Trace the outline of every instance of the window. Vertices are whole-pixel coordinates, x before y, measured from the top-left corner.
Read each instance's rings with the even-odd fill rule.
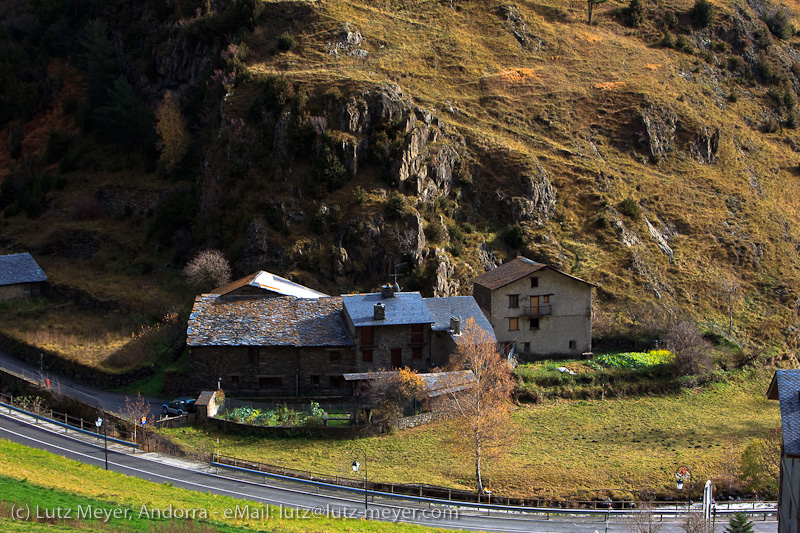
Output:
[[[576,349],[577,345],[577,344],[576,340],[570,340],[569,343],[569,349],[572,350]]]
[[[258,347],[248,347],[248,360],[249,364],[254,365],[259,365],[259,351]]]
[[[373,351],[371,350],[362,350],[362,362],[372,362],[373,360]]]
[[[341,360],[341,351],[336,350],[334,351],[330,351],[329,354],[329,362],[332,363],[339,363]]]
[[[423,342],[423,324],[411,324],[411,333],[410,342],[413,344],[418,344]]]
[[[228,381],[231,385],[236,386],[240,385],[239,384],[239,380],[240,376],[238,375],[229,375],[228,377]]]
[[[507,319],[509,320],[509,331],[515,331],[519,330],[519,318],[515,317]]]
[[[516,295],[508,295],[509,301],[509,308],[515,308],[519,307],[519,295],[515,294]]]
[[[374,341],[373,328],[370,326],[365,326],[360,328],[361,345],[372,346]]]
[[[530,352],[530,344],[529,342],[525,342],[524,344],[523,342],[523,352],[527,352],[526,353]]]
[[[422,359],[422,348],[418,347],[414,347],[416,348],[412,348],[412,359]]]
[[[313,374],[309,376],[310,385],[315,386],[319,386],[320,384],[320,375],[314,374]]]
[[[530,280],[531,288],[537,288],[539,285],[539,278],[537,277],[531,277]]]
[[[274,388],[282,386],[282,378],[279,376],[262,376],[258,378],[259,388]]]
[[[534,330],[538,330],[539,328],[539,318],[531,318],[530,321],[529,329]]]
[[[390,350],[390,360],[392,368],[397,369],[402,367],[402,349],[398,348],[394,348]]]

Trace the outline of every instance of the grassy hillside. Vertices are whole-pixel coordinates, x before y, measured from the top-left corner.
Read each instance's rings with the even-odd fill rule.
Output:
[[[470,293],[469,279],[518,252],[598,284],[595,329],[600,338],[634,332],[657,337],[678,317],[691,317],[706,331],[743,346],[751,360],[791,364],[797,341],[798,251],[798,80],[800,56],[792,26],[795,3],[716,2],[708,26],[692,14],[693,1],[647,2],[632,23],[628,3],[608,2],[597,7],[593,25],[586,24],[586,2],[476,2],[443,0],[315,2],[233,0],[213,7],[203,2],[145,2],[132,6],[83,6],[75,13],[12,2],[3,9],[4,71],[19,90],[7,90],[0,119],[0,251],[32,251],[55,284],[90,296],[81,302],[52,296],[34,308],[5,307],[2,333],[99,367],[124,368],[150,361],[169,340],[141,341],[142,334],[185,316],[193,291],[180,280],[179,268],[201,247],[223,249],[238,277],[261,267],[331,293],[374,289],[401,262],[403,287],[429,294]],[[188,140],[176,162],[166,159],[168,134],[156,129],[165,91],[177,94]],[[25,59],[35,75],[15,74]],[[49,36],[43,45],[33,39],[37,28]]]

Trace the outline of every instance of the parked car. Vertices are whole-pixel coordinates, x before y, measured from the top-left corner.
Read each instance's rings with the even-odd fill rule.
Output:
[[[196,410],[195,403],[196,399],[189,397],[181,397],[173,400],[166,404],[163,404],[162,410],[164,415],[181,416],[185,414],[195,412]]]

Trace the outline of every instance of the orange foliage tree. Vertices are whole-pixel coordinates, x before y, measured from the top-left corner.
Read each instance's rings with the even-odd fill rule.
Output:
[[[451,386],[440,387],[446,392],[433,399],[433,408],[450,418],[450,429],[459,452],[470,457],[474,462],[476,486],[479,494],[485,491],[482,475],[483,461],[499,448],[508,436],[510,398],[514,384],[510,366],[499,351],[493,336],[470,319],[465,325],[455,353],[451,355],[446,370],[454,373],[442,377],[443,382],[452,381]],[[470,370],[475,379],[466,382],[456,371]]]

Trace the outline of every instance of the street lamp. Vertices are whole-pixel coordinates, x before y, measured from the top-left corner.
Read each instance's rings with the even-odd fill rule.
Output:
[[[682,490],[685,482],[687,479],[689,482],[689,492],[688,496],[689,506],[689,511],[691,511],[691,499],[693,487],[693,480],[692,471],[690,467],[682,466],[676,471],[675,475],[677,480],[676,484],[677,490]]]
[[[356,458],[359,451],[364,454],[364,485],[365,519],[369,517],[367,515],[368,505],[368,477],[367,462],[367,458],[366,449],[358,447],[356,450]],[[362,465],[358,462],[357,457],[353,462],[351,466],[353,471],[357,473]]]
[[[95,422],[98,432],[102,426],[103,427],[104,441],[105,469],[108,470],[108,459],[107,436],[107,431],[103,424],[104,420],[99,417]]]

